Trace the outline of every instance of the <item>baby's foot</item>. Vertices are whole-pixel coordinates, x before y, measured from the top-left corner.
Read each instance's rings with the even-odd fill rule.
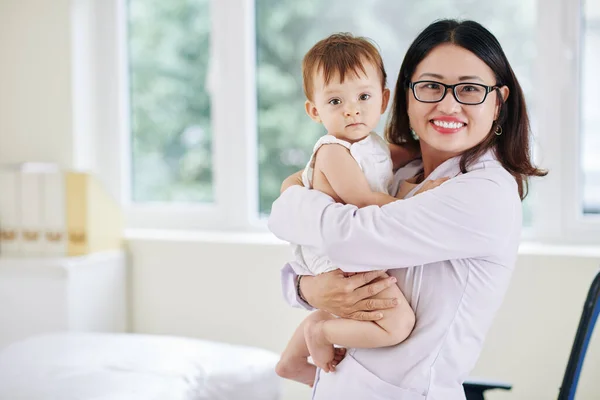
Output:
[[[334,361],[335,352],[333,344],[329,343],[325,337],[323,326],[324,321],[319,321],[315,322],[308,320],[304,330],[306,343],[314,363],[320,368],[326,372],[330,372],[332,369],[332,361]]]
[[[307,358],[288,358],[282,357],[276,367],[276,372],[280,377],[293,380],[307,385],[313,387],[316,371],[315,365],[308,363]]]
[[[336,347],[335,349],[334,347],[334,358],[331,362],[330,365],[333,372],[337,366],[344,358],[346,354],[346,348],[340,348]]]

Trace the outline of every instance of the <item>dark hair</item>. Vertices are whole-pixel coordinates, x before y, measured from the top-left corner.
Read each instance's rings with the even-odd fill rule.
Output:
[[[520,85],[498,41],[491,32],[478,23],[470,20],[462,21],[447,19],[434,22],[422,31],[410,46],[403,61],[397,81],[392,109],[386,128],[386,138],[393,143],[417,146],[416,140],[410,131],[407,102],[407,92],[408,84],[417,66],[428,54],[433,49],[441,44],[450,43],[470,51],[488,65],[494,73],[497,86],[507,86],[511,93],[505,103],[499,93],[497,97],[501,107],[497,121],[483,141],[463,153],[460,162],[460,170],[465,173],[468,167],[489,149],[494,149],[496,156],[505,169],[511,173],[517,181],[520,198],[524,199],[528,192],[528,177],[533,176],[545,176],[547,171],[539,169],[532,163],[529,144],[530,126],[524,96]],[[492,132],[501,125],[503,132],[499,137]]]

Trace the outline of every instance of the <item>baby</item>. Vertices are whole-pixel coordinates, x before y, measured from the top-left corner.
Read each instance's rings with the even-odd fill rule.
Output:
[[[389,145],[373,131],[387,107],[391,92],[386,87],[386,74],[381,56],[376,48],[368,39],[347,34],[334,34],[313,46],[303,59],[303,85],[307,100],[305,104],[306,112],[315,122],[323,124],[327,131],[315,144],[311,158],[301,175],[304,186],[324,192],[339,202],[351,204],[361,207],[372,205],[382,206],[399,199],[390,194],[394,171],[409,160],[409,153],[400,146]],[[414,314],[409,318],[399,316],[399,307],[383,311],[383,318],[375,322],[353,320],[340,318],[323,311],[315,311],[299,326],[282,355],[276,369],[280,376],[298,381],[312,386],[316,367],[307,361],[310,355],[315,365],[327,372],[332,371],[343,356],[343,350],[334,348],[334,344],[345,347],[360,348],[372,348],[396,345],[406,339],[412,330],[415,322]],[[294,246],[295,258],[315,276],[338,268],[318,249],[305,246]],[[407,301],[398,286],[394,285],[374,297],[379,298],[397,298],[399,303]],[[430,189],[441,184],[442,180],[427,185],[421,191]]]

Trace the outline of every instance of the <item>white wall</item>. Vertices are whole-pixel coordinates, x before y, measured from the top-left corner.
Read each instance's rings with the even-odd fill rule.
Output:
[[[199,337],[257,346],[280,352],[305,313],[285,306],[281,296],[278,269],[291,253],[286,245],[258,237],[245,244],[236,243],[237,239],[209,240],[204,236],[187,238],[183,236],[167,240],[160,238],[133,238],[128,242],[132,261],[132,327],[133,331]],[[600,251],[594,256],[581,257],[572,255],[521,255],[507,297],[488,336],[483,353],[473,375],[511,382],[514,386],[513,392],[489,394],[490,400],[513,399],[533,400],[556,398],[579,319],[582,305],[593,276],[600,266]],[[600,382],[592,378],[600,375],[600,327],[592,340],[577,399],[597,399],[600,393]],[[286,384],[286,400],[307,399],[309,391],[294,384]]]
[[[30,160],[56,162],[64,166],[70,167],[72,158],[72,136],[71,63],[70,0],[2,0],[0,4],[0,162],[18,162]]]

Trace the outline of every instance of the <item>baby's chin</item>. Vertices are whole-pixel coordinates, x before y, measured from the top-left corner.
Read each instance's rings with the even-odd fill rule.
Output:
[[[342,130],[331,131],[330,129],[328,132],[329,134],[335,136],[336,138],[349,140],[354,141],[359,140],[369,135],[373,131],[368,127],[363,125],[358,127],[345,128]]]

